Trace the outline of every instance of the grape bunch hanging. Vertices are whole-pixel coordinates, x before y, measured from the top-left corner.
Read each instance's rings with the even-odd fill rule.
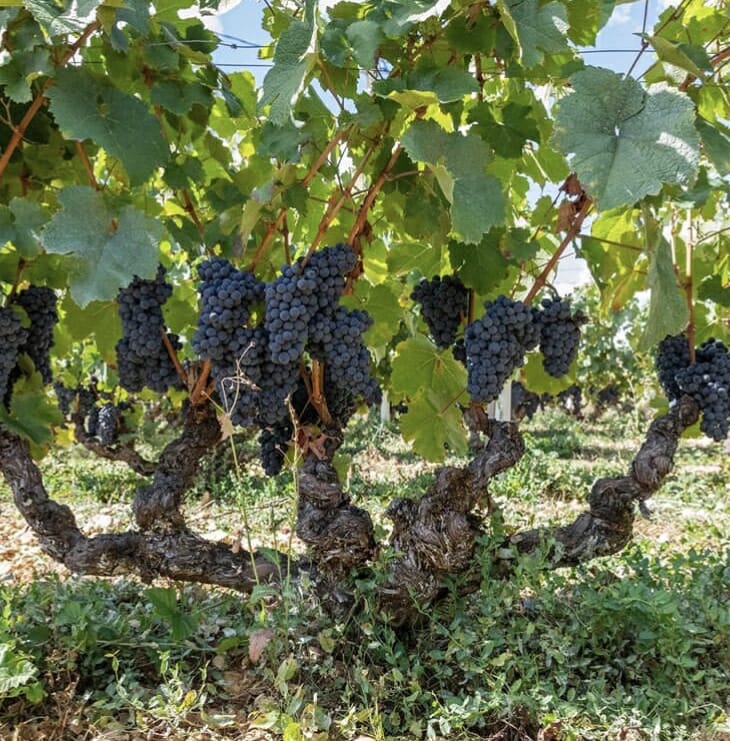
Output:
[[[372,405],[380,400],[380,390],[370,371],[370,355],[361,337],[372,323],[366,312],[348,310],[339,304],[347,276],[356,266],[358,258],[350,246],[341,244],[322,250],[283,268],[279,277],[270,283],[264,284],[220,258],[205,261],[199,266],[201,311],[192,348],[202,357],[211,360],[212,375],[221,404],[235,425],[259,427],[262,464],[267,473],[275,474],[282,468],[286,449],[293,433],[290,403],[300,423],[320,423],[301,375],[302,364],[306,358],[324,363],[324,396],[330,416],[337,424],[344,426],[361,401]],[[254,314],[263,319],[254,322]]]
[[[659,343],[655,359],[655,364],[661,384],[670,402],[674,402],[683,394],[690,396],[699,406],[702,412],[700,428],[703,433],[715,441],[727,439],[730,426],[730,354],[726,345],[719,340],[709,339],[695,350],[695,363],[691,362],[688,339],[685,334],[667,337]]]

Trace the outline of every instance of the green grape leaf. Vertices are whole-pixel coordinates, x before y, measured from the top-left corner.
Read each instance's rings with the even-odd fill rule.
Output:
[[[699,139],[694,124],[694,107],[692,101],[684,94],[661,85],[653,86],[646,92],[636,80],[605,69],[590,67],[572,76],[573,92],[557,104],[555,142],[568,157],[581,182],[604,210],[627,204],[631,204],[647,195],[657,194],[664,183],[689,184],[696,176],[699,163]]]
[[[63,301],[62,306],[64,317],[62,327],[72,342],[78,342],[94,336],[99,353],[104,360],[112,361],[115,356],[115,347],[122,334],[121,322],[116,301],[94,301],[82,308],[67,294]]]
[[[24,375],[14,384],[9,411],[0,404],[0,422],[13,432],[39,446],[43,446],[51,442],[53,435],[51,426],[60,424],[64,421],[57,407],[46,395],[41,374],[35,371],[29,375]]]
[[[583,0],[579,3],[567,2],[566,7],[569,26],[568,35],[573,42],[582,46],[593,46],[598,33],[605,25],[610,18],[617,3],[616,0]]]
[[[494,118],[494,104],[484,102],[475,106],[469,112],[468,121],[476,124],[474,128],[492,147],[498,156],[512,159],[519,158],[522,154],[525,143],[529,140],[536,142],[540,142],[540,135],[536,122],[532,117],[533,110],[531,106],[527,106],[509,102],[501,111],[502,119],[501,123]]]
[[[453,403],[453,399],[431,389],[426,389],[424,393],[408,403],[408,411],[400,418],[400,428],[404,438],[412,443],[413,451],[429,461],[442,461],[447,451],[462,454],[467,451],[467,440],[460,409]]]
[[[72,297],[81,308],[96,300],[110,300],[116,297],[118,289],[129,284],[135,275],[145,278],[153,278],[158,266],[159,244],[164,233],[159,223],[130,206],[125,207],[117,217],[108,208],[101,194],[86,186],[68,186],[58,195],[62,210],[56,213],[42,234],[43,247],[50,253],[69,255],[69,284]]]
[[[477,134],[464,135],[458,132],[447,133],[433,121],[415,121],[402,137],[402,143],[410,158],[430,165],[444,195],[451,204],[452,229],[464,242],[477,243],[489,229],[503,222],[505,217],[505,200],[499,180],[485,172],[485,168],[490,159],[489,147]]]
[[[724,177],[730,175],[730,136],[727,132],[727,128],[715,123],[714,125],[709,123],[702,118],[698,117],[696,122],[697,128],[700,134],[704,150],[707,157],[715,167],[720,175]]]
[[[293,105],[305,87],[306,78],[316,62],[318,52],[317,33],[313,0],[306,0],[305,21],[293,20],[290,26],[279,37],[274,56],[274,65],[265,76],[260,106],[270,105],[268,116],[270,121],[276,125],[282,125],[290,120]]]
[[[710,300],[724,307],[730,307],[730,282],[726,281],[724,283],[722,278],[718,273],[707,277],[698,285],[698,297],[702,300]]]
[[[58,2],[51,0],[24,0],[23,5],[51,37],[70,34],[77,35],[90,23],[95,19],[97,8],[102,4],[102,0],[62,0]]]
[[[509,264],[499,249],[499,235],[494,236],[491,232],[477,245],[466,244],[454,241],[449,243],[449,252],[451,264],[458,273],[465,285],[482,295],[488,294],[506,277]]]
[[[713,68],[709,57],[702,47],[675,43],[661,36],[649,36],[648,39],[654,48],[658,58],[663,61],[680,68],[697,77],[702,77],[705,72],[711,72]]]
[[[39,241],[41,228],[47,221],[47,214],[38,202],[25,198],[13,198],[8,207],[0,204],[0,247],[11,242],[20,256],[26,258],[31,258],[37,256],[41,250]]]
[[[357,63],[365,69],[369,69],[373,66],[376,52],[384,37],[383,32],[379,24],[369,19],[356,21],[349,25],[346,31],[346,36],[353,49],[353,54]]]
[[[414,396],[422,389],[427,388],[434,389],[451,399],[453,404],[466,390],[466,371],[461,363],[455,360],[450,350],[439,350],[430,339],[422,335],[418,335],[402,342],[397,346],[392,364],[391,385],[395,392]]]
[[[9,98],[15,102],[22,103],[30,101],[33,96],[31,84],[36,77],[50,73],[53,67],[48,50],[41,47],[34,47],[27,50],[15,50],[12,55],[4,50],[0,51],[0,84]]]
[[[648,276],[648,286],[651,291],[648,318],[638,346],[643,350],[648,350],[656,346],[665,336],[679,333],[686,327],[689,317],[689,312],[684,295],[677,281],[672,258],[671,246],[661,232],[660,225],[652,218],[646,215],[645,222],[647,249],[651,255],[651,259]]]
[[[542,4],[537,0],[498,0],[497,4],[506,27],[520,48],[522,64],[529,68],[542,63],[546,54],[558,54],[570,51],[567,41],[568,26],[565,7],[561,2],[554,1]]]
[[[46,93],[51,102],[51,110],[56,121],[66,137],[79,140],[90,139],[122,162],[133,185],[142,183],[161,165],[168,159],[169,152],[161,133],[159,123],[141,100],[103,82],[84,69],[69,67],[58,71],[55,84]]]
[[[434,93],[438,101],[444,103],[460,100],[466,96],[478,91],[479,87],[473,75],[466,70],[448,67],[444,68],[438,68],[420,69],[408,76],[407,81],[407,87],[413,90]]]
[[[575,382],[575,372],[577,361],[574,362],[566,375],[560,378],[556,378],[550,375],[544,370],[542,353],[534,352],[528,355],[526,363],[521,372],[521,378],[529,390],[537,394],[549,394],[554,396],[567,388]]]

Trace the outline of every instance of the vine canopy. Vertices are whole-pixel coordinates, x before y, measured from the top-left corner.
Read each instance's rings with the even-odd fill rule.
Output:
[[[217,11],[217,2],[114,0],[26,0],[0,8],[0,276],[6,300],[28,283],[55,288],[61,300],[54,350],[58,369],[71,380],[99,372],[110,388],[116,387],[114,348],[121,331],[114,298],[134,277],[153,278],[162,262],[175,289],[165,308],[165,322],[181,339],[180,358],[190,361],[197,317],[196,266],[203,256],[222,255],[269,281],[284,264],[325,244],[352,243],[361,259],[362,275],[348,287],[347,305],[367,309],[375,320],[366,337],[381,382],[395,400],[409,400],[401,431],[417,452],[434,460],[467,443],[457,404],[466,402],[463,366],[429,340],[407,297],[419,278],[456,272],[475,294],[474,307],[500,293],[529,297],[570,243],[587,262],[606,308],[620,308],[639,292],[650,290],[650,309],[643,339],[645,349],[690,325],[699,338],[727,337],[730,300],[730,246],[727,229],[730,162],[730,98],[726,84],[730,32],[725,3],[685,0],[663,11],[653,28],[645,28],[624,74],[586,64],[584,52],[610,17],[616,2],[378,0],[368,3],[271,0],[261,20],[272,42],[259,49],[260,63],[269,67],[261,81],[246,69],[229,71],[212,58],[219,44],[248,45],[214,34],[200,19]],[[55,421],[40,377],[30,367],[2,420],[38,445],[47,444]],[[536,389],[549,382],[537,364],[529,363],[528,375]]]

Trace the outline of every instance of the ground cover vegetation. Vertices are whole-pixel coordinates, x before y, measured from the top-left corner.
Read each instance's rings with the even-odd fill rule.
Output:
[[[478,565],[486,587],[478,594],[460,596],[457,585],[417,629],[398,631],[384,623],[377,607],[377,572],[362,576],[359,586],[364,597],[357,610],[334,621],[301,579],[275,591],[263,584],[244,603],[236,591],[177,586],[164,580],[148,586],[126,576],[108,581],[75,579],[44,555],[12,505],[6,488],[2,493],[3,531],[2,633],[5,698],[0,711],[0,729],[11,738],[185,739],[310,738],[494,738],[635,739],[722,739],[727,732],[730,654],[728,458],[704,439],[686,440],[678,455],[677,470],[653,501],[653,519],[639,522],[634,543],[625,552],[577,570],[546,571],[540,561],[525,561],[510,580],[497,577],[489,560]],[[529,455],[496,482],[493,493],[503,519],[523,528],[543,520],[561,521],[583,509],[579,493],[596,477],[623,471],[647,417],[630,418],[611,409],[595,424],[549,409],[524,425]],[[254,461],[238,473],[203,470],[185,502],[189,520],[206,536],[239,547],[290,549],[296,559],[306,547],[295,537],[296,495],[290,470],[276,488],[258,463],[255,437],[238,443],[239,458]],[[346,446],[352,461],[350,488],[356,503],[369,503],[378,530],[389,527],[383,516],[393,492],[415,495],[434,471],[400,442],[395,426],[362,421]],[[139,480],[123,464],[102,462],[78,448],[68,455],[44,459],[43,468],[51,492],[73,507],[89,532],[126,527],[129,504]]]
[[[531,591],[524,614],[552,594],[578,594],[596,559],[617,558],[617,589],[644,589],[628,548],[692,433],[722,446],[730,417],[728,186],[728,21],[723,4],[684,0],[642,30],[638,52],[624,74],[588,65],[582,52],[609,18],[614,2],[480,2],[268,3],[262,20],[273,42],[260,50],[270,67],[260,87],[248,72],[226,74],[211,61],[218,39],[199,19],[216,5],[35,1],[1,8],[0,194],[0,467],[16,507],[47,554],[75,574],[210,584],[237,590],[254,615],[273,600],[285,615],[317,605],[324,615],[319,658],[335,655],[352,638],[334,630],[359,616],[394,648],[406,631],[441,658],[436,617],[444,605],[498,605],[502,588]],[[644,422],[633,449],[574,491],[586,503],[562,519],[523,517],[497,497],[502,482],[547,469],[517,422],[550,394],[580,417],[584,385],[598,414],[616,397],[618,381],[653,390],[651,420],[633,411],[640,394],[629,396],[627,418]],[[130,518],[85,529],[62,491],[54,494],[42,459],[73,441],[106,461],[125,464],[135,476]],[[200,482],[201,465],[237,490],[243,480],[257,497],[288,500],[296,522],[271,543],[257,541],[243,508],[238,545],[201,534],[185,504]],[[383,504],[358,494],[347,439],[360,416],[394,406],[401,443],[424,463]],[[145,591],[146,609],[169,624],[181,652],[201,619],[181,609],[175,590],[154,586]],[[556,266],[570,244],[586,259],[599,297],[561,297],[552,284]],[[32,661],[10,636],[4,646],[8,693],[29,702],[43,699]],[[443,726],[399,714],[386,731],[449,735],[456,715],[450,710]],[[463,728],[472,728],[498,695],[489,691],[463,706]],[[278,667],[275,685],[289,701],[289,683],[302,663],[291,657]],[[510,381],[520,381],[515,419],[497,419]],[[646,317],[620,332],[619,312],[631,313],[648,290]],[[667,661],[684,661],[650,628],[643,637]],[[580,377],[586,358],[608,378],[613,345],[615,382]],[[274,713],[272,722],[286,738],[302,733],[300,725]],[[723,554],[710,544],[698,561],[721,566]],[[259,463],[271,481],[262,488],[247,475]],[[256,455],[240,456],[237,441],[255,438]],[[517,693],[525,678],[509,672],[501,680]],[[712,617],[723,659],[724,619]],[[407,685],[420,670],[406,665],[396,669]],[[84,623],[77,605],[64,619],[74,628]],[[552,443],[569,451],[574,440],[553,434]],[[382,698],[371,694],[367,712],[380,712]],[[582,332],[597,339],[581,356]],[[723,708],[714,688],[707,708]],[[304,705],[317,718],[318,699]]]

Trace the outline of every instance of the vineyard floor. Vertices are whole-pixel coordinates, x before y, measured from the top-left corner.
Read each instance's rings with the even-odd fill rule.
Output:
[[[478,594],[460,597],[458,584],[417,629],[397,632],[384,623],[375,606],[378,568],[357,578],[358,603],[348,613],[332,619],[314,598],[306,574],[276,590],[262,585],[248,598],[224,589],[156,582],[150,585],[128,578],[101,580],[71,576],[41,552],[12,503],[8,489],[0,485],[0,739],[10,741],[158,741],[386,739],[527,739],[553,741],[586,739],[730,741],[730,457],[721,444],[691,438],[682,441],[673,474],[649,504],[653,516],[637,521],[634,541],[623,553],[573,570],[549,571],[537,557],[522,563],[510,580],[497,578],[488,562],[481,563],[482,589]],[[490,526],[505,531],[574,519],[594,479],[627,471],[647,421],[611,412],[596,423],[579,422],[556,412],[546,412],[523,425],[528,451],[521,463],[494,481],[491,493],[498,507]],[[205,466],[184,508],[189,525],[205,537],[229,543],[232,548],[303,551],[293,531],[296,505],[291,472],[267,481],[257,464],[253,441],[242,441],[227,455]],[[142,480],[122,465],[100,461],[71,446],[41,462],[50,496],[71,506],[86,533],[122,530],[131,526],[130,501]],[[387,427],[362,422],[342,451],[351,461],[348,485],[355,503],[370,509],[381,543],[389,532],[383,510],[394,496],[416,496],[425,490],[435,466],[417,459]]]

